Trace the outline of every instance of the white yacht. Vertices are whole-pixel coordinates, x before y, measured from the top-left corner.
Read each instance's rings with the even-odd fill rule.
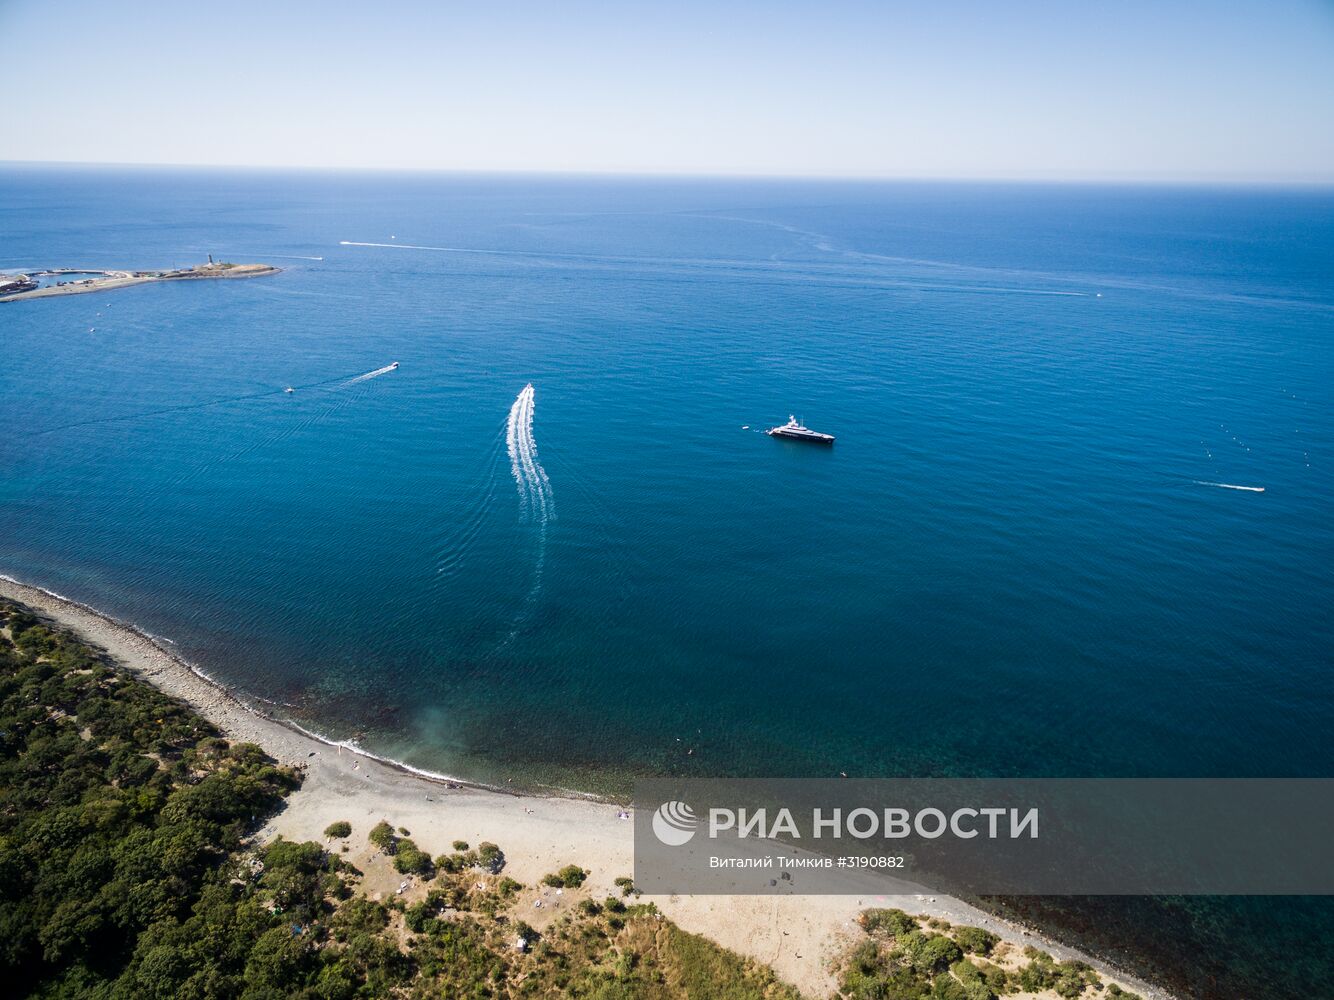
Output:
[[[790,416],[787,424],[771,428],[765,432],[771,436],[822,444],[832,444],[835,439],[833,435],[813,431],[798,422],[795,416]]]

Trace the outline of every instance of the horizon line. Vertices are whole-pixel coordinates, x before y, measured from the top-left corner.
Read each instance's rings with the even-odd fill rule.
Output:
[[[1217,187],[1296,188],[1334,188],[1334,177],[1294,177],[1227,175],[1129,175],[1107,174],[1086,175],[996,174],[840,174],[689,170],[677,171],[636,170],[487,167],[452,167],[284,164],[241,164],[190,162],[0,159],[0,167],[183,169],[190,170],[433,175],[666,180],[791,181],[866,183],[981,183]]]

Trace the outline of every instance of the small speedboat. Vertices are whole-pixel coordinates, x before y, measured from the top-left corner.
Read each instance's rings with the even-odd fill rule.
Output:
[[[290,386],[286,386],[284,390],[285,393],[294,393],[294,388]]]
[[[832,444],[836,438],[832,435],[813,431],[801,424],[794,416],[790,416],[787,424],[771,428],[765,432],[770,436],[821,444]]]
[[[396,361],[391,363],[388,367],[392,370],[399,368],[399,362]]]

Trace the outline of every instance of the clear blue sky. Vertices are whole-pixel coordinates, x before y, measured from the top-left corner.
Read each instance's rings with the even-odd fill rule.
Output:
[[[0,1],[0,88],[6,120],[0,128],[0,160],[21,160],[444,169],[866,176],[1299,181],[1334,182],[1334,3],[1324,0],[1106,2],[1010,0],[798,3],[772,2],[439,2],[109,3]]]

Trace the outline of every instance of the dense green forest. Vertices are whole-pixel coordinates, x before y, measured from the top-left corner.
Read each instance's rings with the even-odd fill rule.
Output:
[[[385,905],[358,894],[358,871],[319,844],[282,841],[257,847],[246,840],[299,784],[299,774],[278,766],[255,745],[230,743],[193,712],[130,676],[69,635],[12,605],[0,605],[0,890],[0,955],[6,995],[171,998],[505,997],[520,996],[789,998],[797,995],[765,969],[675,927],[649,907],[618,899],[585,902],[542,936],[502,911],[520,886],[504,878],[496,891],[476,892],[477,871],[504,866],[496,845],[442,857],[438,866],[406,839],[389,844],[401,867],[430,870],[435,882],[425,902]],[[339,823],[330,836],[350,833]]]
[[[506,860],[499,845],[455,842],[453,852],[433,859],[387,821],[362,834],[402,871],[430,881],[425,900],[381,903],[360,892],[361,872],[321,844],[248,839],[299,785],[299,773],[277,765],[255,745],[229,742],[194,712],[118,668],[98,652],[19,607],[0,603],[0,958],[6,995],[47,997],[198,998],[520,997],[798,999],[766,968],[675,927],[650,905],[641,905],[629,879],[617,879],[620,897],[581,901],[540,934],[509,911],[522,885],[502,875]],[[842,995],[860,1000],[983,1000],[1023,991],[1066,997],[1122,995],[1080,962],[1059,963],[1031,948],[1021,956],[986,931],[886,910],[862,914],[862,936],[837,974]],[[548,886],[578,889],[588,873],[571,864],[543,879]],[[350,824],[337,821],[325,833],[333,841],[354,835]]]

